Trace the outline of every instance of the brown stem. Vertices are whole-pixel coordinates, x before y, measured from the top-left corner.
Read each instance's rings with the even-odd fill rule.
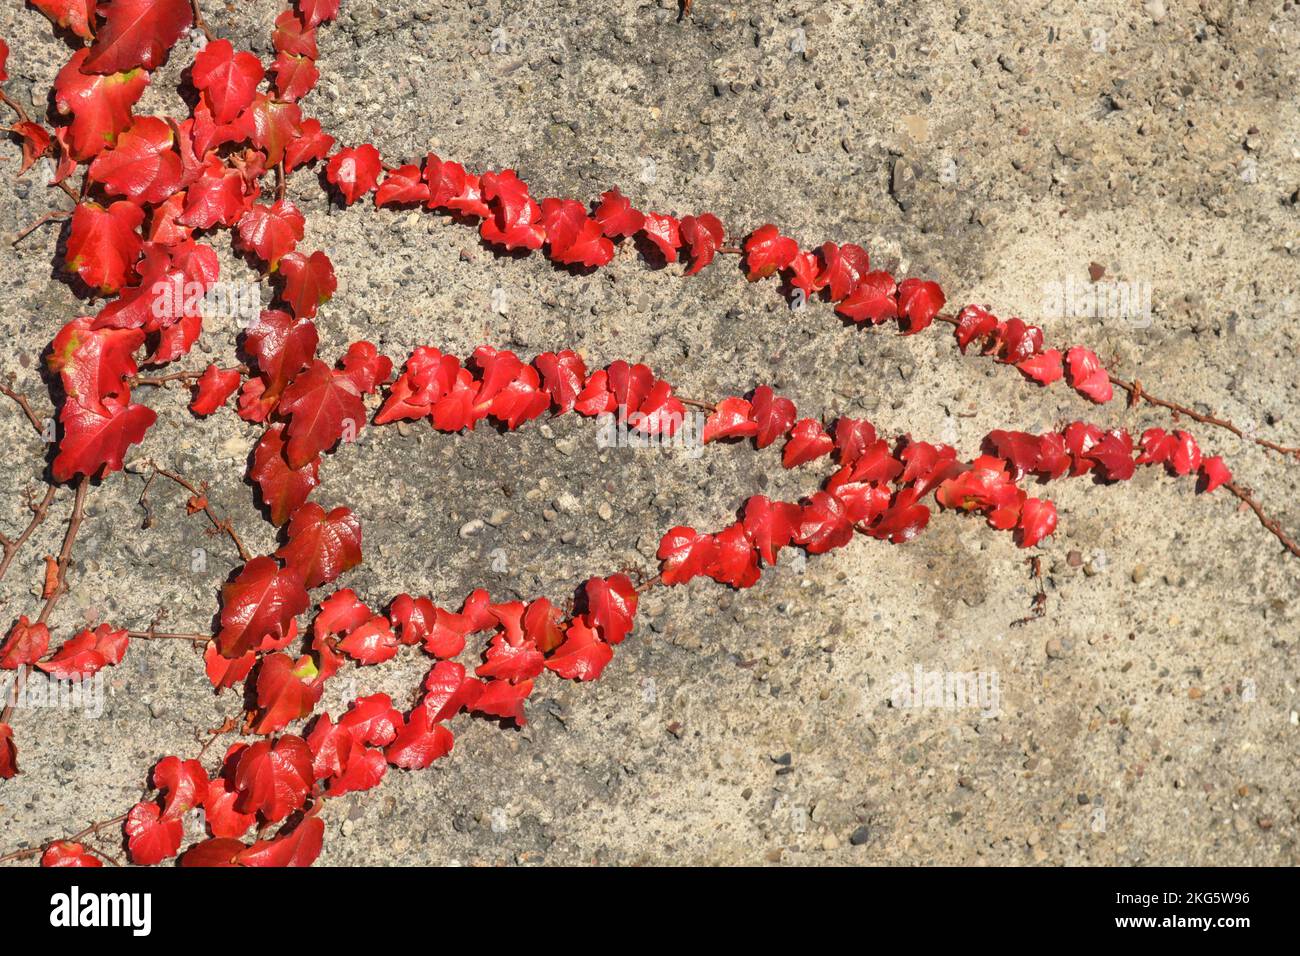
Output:
[[[56,585],[43,605],[36,623],[43,624],[47,623],[60,598],[67,591],[66,572],[71,558],[72,550],[84,516],[84,504],[89,486],[87,477],[83,475],[78,483],[68,527],[57,562]],[[11,697],[0,714],[0,724],[9,723],[16,701]],[[22,667],[20,680],[24,681],[30,678],[33,668],[30,663]]]
[[[140,499],[141,506],[151,515],[146,497],[154,475],[160,475],[176,483],[189,492],[193,498],[202,501],[202,509],[217,532],[227,534],[234,544],[243,562],[251,561],[251,556],[228,518],[219,518],[206,499],[206,488],[200,488],[176,472],[159,467],[156,463],[149,461],[148,465],[153,472],[147,481]]]
[[[1251,508],[1262,525],[1276,537],[1289,552],[1300,558],[1300,545],[1285,532],[1277,520],[1268,516],[1249,490],[1242,487],[1232,481],[1227,481],[1222,486]]]
[[[150,629],[143,631],[127,631],[128,637],[132,639],[143,640],[174,640],[185,641],[196,644],[205,644],[211,640],[211,636],[197,633],[162,632]]]
[[[122,824],[128,816],[124,813],[112,818],[90,824],[77,833],[59,840],[52,840],[34,847],[13,851],[0,857],[0,864],[19,860],[41,854],[47,847],[56,842],[78,842],[113,826]]]
[[[1273,451],[1300,459],[1300,447],[1290,447],[1281,445],[1268,440],[1246,435],[1243,430],[1229,420],[1213,414],[1202,414],[1182,404],[1155,396],[1145,391],[1140,381],[1136,380],[1129,382],[1121,379],[1114,375],[1108,375],[1112,384],[1126,391],[1129,395],[1130,406],[1141,401],[1173,411],[1177,415],[1185,416],[1197,422],[1222,428],[1239,437]]]
[[[17,115],[20,121],[26,123],[31,121],[30,117],[20,103],[10,97],[0,88],[0,101],[12,108]]]
[[[217,38],[211,31],[206,24],[202,16],[198,0],[190,0],[194,26],[200,30],[209,42]]]
[[[712,413],[716,411],[716,405],[702,401],[678,396],[676,396],[680,402],[684,405],[701,409]]]
[[[0,393],[10,398],[17,403],[39,436],[44,436],[45,431],[44,422],[38,417],[26,396],[6,385],[0,384]]]
[[[30,522],[18,538],[11,540],[6,538],[4,544],[3,557],[0,561],[0,582],[4,579],[14,559],[36,528],[45,520],[50,506],[57,492],[57,488],[50,484],[46,489],[44,498],[37,504],[31,506],[34,513]]]
[[[15,246],[38,228],[50,222],[66,220],[72,216],[71,212],[59,210],[51,210],[41,216],[18,233],[11,241],[11,246]]]

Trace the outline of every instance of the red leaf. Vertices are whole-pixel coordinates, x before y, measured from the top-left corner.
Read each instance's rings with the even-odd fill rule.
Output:
[[[527,724],[523,703],[532,691],[533,681],[526,680],[516,684],[503,680],[492,680],[485,683],[481,694],[473,705],[474,712],[486,714],[504,719],[512,719],[520,728]]]
[[[259,665],[256,683],[257,703],[263,714],[253,729],[253,733],[267,735],[280,731],[291,722],[309,716],[321,696],[323,687],[318,680],[319,673],[311,657],[305,654],[296,661],[284,654],[275,653],[263,657]]]
[[[427,707],[419,706],[414,708],[398,730],[396,738],[385,748],[385,757],[392,765],[405,769],[424,769],[440,758],[451,752],[454,740],[452,733],[444,726],[432,722]]]
[[[277,553],[287,567],[294,568],[299,572],[307,588],[311,589],[335,579],[343,572],[361,563],[361,525],[348,507],[335,508],[327,514],[320,505],[308,502],[295,511],[288,525],[288,541]]]
[[[928,508],[918,503],[920,495],[915,488],[905,488],[895,494],[893,502],[869,532],[876,538],[888,540],[897,545],[912,540],[924,530],[928,523],[930,512]]]
[[[329,182],[337,187],[344,198],[345,205],[349,205],[374,188],[382,168],[380,154],[373,145],[365,144],[360,146],[341,149],[330,158],[326,167],[326,176]]]
[[[971,341],[985,338],[995,331],[999,324],[997,318],[977,305],[967,305],[959,313],[954,333],[960,350],[964,355]]]
[[[0,649],[0,669],[15,670],[26,665],[34,664],[47,653],[50,637],[47,626],[43,623],[31,623],[23,614],[12,627],[4,644]]]
[[[698,217],[688,215],[682,219],[680,225],[680,238],[687,246],[692,262],[690,268],[686,270],[685,275],[694,275],[712,262],[719,247],[724,243],[725,231],[719,219],[711,213],[705,213]]]
[[[409,164],[387,172],[383,181],[376,190],[375,201],[376,206],[398,205],[427,202],[431,195],[428,185],[423,181],[421,167]]]
[[[257,660],[255,651],[250,650],[235,658],[224,657],[219,651],[215,643],[210,642],[205,647],[204,660],[206,673],[214,688],[221,689],[231,687],[245,679]]]
[[[185,867],[234,867],[239,865],[236,861],[237,856],[247,847],[240,840],[231,838],[214,838],[194,844],[180,857],[180,866]]]
[[[826,287],[831,301],[839,302],[845,299],[855,290],[869,270],[869,258],[867,252],[857,245],[851,243],[838,246],[834,243],[828,241],[820,248],[820,254],[825,265],[817,280],[817,288]]]
[[[796,423],[791,430],[789,438],[783,450],[782,462],[785,468],[790,469],[811,461],[832,451],[834,443],[819,421],[809,418],[805,418]]]
[[[796,418],[796,409],[794,403],[787,398],[776,396],[768,385],[760,385],[754,389],[750,399],[751,403],[751,418],[759,426],[754,440],[757,448],[765,448],[790,430]]]
[[[758,228],[746,238],[743,246],[746,260],[747,279],[752,282],[770,275],[790,265],[799,253],[799,248],[793,239],[780,235],[776,226],[768,224]]]
[[[790,544],[801,520],[801,510],[798,505],[782,502],[773,502],[763,495],[756,495],[749,498],[744,505],[743,528],[748,539],[768,566],[777,564],[777,555],[782,548]]]
[[[396,655],[398,648],[398,642],[391,629],[389,621],[381,615],[374,615],[364,623],[350,631],[339,644],[339,649],[353,659],[364,665],[378,664],[390,659]]]
[[[420,705],[428,711],[431,723],[448,720],[464,709],[472,709],[483,689],[483,683],[466,675],[465,667],[456,661],[439,661],[427,674],[423,683],[425,693]]]
[[[122,469],[123,457],[130,445],[139,443],[157,418],[151,409],[141,405],[106,404],[103,411],[86,408],[75,402],[66,402],[59,415],[65,433],[59,444],[59,453],[52,463],[52,474],[57,481],[67,481],[76,474],[93,476]]]
[[[235,808],[242,813],[260,813],[268,822],[278,822],[303,805],[313,780],[311,751],[301,737],[286,735],[275,741],[259,741],[247,747],[239,756],[234,779],[235,787],[240,795]]]
[[[294,250],[304,234],[305,219],[292,202],[281,199],[269,206],[255,205],[241,217],[238,223],[238,232],[241,246],[255,253],[271,270],[275,270],[281,258]]]
[[[630,236],[641,230],[645,223],[645,216],[633,207],[628,199],[622,195],[616,187],[602,194],[600,203],[594,213],[594,217],[600,224],[604,235],[612,239]]]
[[[1232,475],[1220,455],[1202,459],[1200,470],[1199,486],[1198,490],[1203,493],[1211,492],[1222,485],[1232,480]]]
[[[143,211],[130,201],[120,200],[105,208],[94,202],[80,202],[73,212],[66,250],[66,270],[77,274],[86,285],[105,294],[116,293],[134,277],[133,267],[143,248],[143,243],[137,231],[143,222]]]
[[[215,639],[224,657],[238,657],[268,637],[276,641],[284,637],[296,616],[307,609],[309,602],[300,574],[292,568],[281,569],[272,557],[262,556],[249,561],[234,580],[222,588],[221,630]]]
[[[587,615],[591,624],[595,626],[604,640],[613,646],[621,643],[634,626],[634,618],[638,603],[638,593],[625,574],[616,574],[605,578],[595,577],[588,579],[585,585]]]
[[[341,0],[296,0],[298,11],[307,27],[313,28],[324,22],[336,19]]]
[[[81,680],[101,670],[108,662],[98,648],[95,634],[88,630],[83,630],[65,642],[53,656],[47,660],[37,663],[37,667],[57,680]]]
[[[380,384],[388,381],[392,372],[392,362],[388,357],[380,354],[372,343],[363,340],[351,343],[341,363],[342,374],[351,379],[361,393],[370,394],[375,392]]]
[[[1053,533],[1057,525],[1057,512],[1053,503],[1047,499],[1027,498],[1021,506],[1021,513],[1017,528],[1017,545],[1025,548],[1035,546],[1045,537]]]
[[[191,6],[188,0],[109,0],[98,12],[105,21],[99,28],[85,64],[86,71],[104,74],[116,73],[138,67],[152,72],[164,63],[169,50],[193,22]]]
[[[305,96],[315,87],[320,75],[314,59],[308,57],[279,53],[274,62],[271,69],[275,76],[275,84],[280,101],[293,102]]]
[[[269,410],[277,403],[288,382],[313,360],[318,342],[318,334],[313,323],[306,318],[295,319],[281,310],[262,311],[244,335],[244,347],[256,360],[266,382],[260,401]]]
[[[550,397],[559,414],[572,410],[578,395],[583,389],[586,373],[583,361],[577,354],[570,350],[564,350],[558,353],[542,353],[535,358],[533,363],[542,377],[543,387]]]
[[[252,867],[307,867],[312,865],[319,856],[323,844],[324,824],[319,816],[311,816],[299,822],[288,834],[283,831],[273,839],[258,841],[248,848],[239,852],[235,859],[238,865]]]
[[[152,773],[153,784],[162,794],[164,802],[163,817],[168,819],[181,817],[190,810],[203,805],[206,799],[208,788],[208,777],[200,761],[193,759],[182,760],[173,755],[161,759],[154,767]]]
[[[11,126],[11,131],[19,136],[22,141],[22,162],[18,176],[23,175],[38,159],[46,154],[50,147],[52,141],[50,133],[40,124],[29,121],[21,121]]]
[[[83,39],[90,40],[93,36],[93,29],[95,25],[95,9],[97,0],[30,0],[33,6],[50,18],[57,25],[67,29]],[[80,846],[76,844],[67,844],[71,846]],[[0,66],[0,74],[4,68]],[[0,76],[0,83],[4,77]]]
[[[882,270],[864,274],[856,288],[836,308],[837,313],[859,323],[866,321],[877,324],[898,315],[898,288],[891,274]]]
[[[119,136],[113,146],[100,153],[90,165],[90,181],[102,183],[109,195],[126,196],[131,202],[146,206],[161,202],[181,187],[181,158],[175,150],[172,128],[154,116],[141,116]]]
[[[302,121],[296,134],[292,136],[284,146],[283,159],[286,172],[290,172],[299,167],[313,161],[323,159],[334,145],[335,138],[323,132],[320,122],[314,118]]]
[[[586,681],[598,679],[614,654],[610,645],[600,639],[597,632],[579,620],[574,620],[566,631],[565,639],[548,659],[545,666],[564,679]]]
[[[103,863],[99,858],[88,852],[82,844],[68,841],[56,841],[47,847],[41,857],[40,864],[43,867],[92,868],[102,867]]]
[[[1067,351],[1066,360],[1072,387],[1095,402],[1103,404],[1112,398],[1113,390],[1107,373],[1094,352],[1076,345]]]
[[[687,582],[696,576],[705,573],[705,569],[710,566],[716,557],[717,545],[712,535],[702,534],[687,526],[676,526],[665,534],[658,547],[657,555],[662,561],[661,576],[664,584],[671,585]]]
[[[197,391],[190,404],[190,408],[196,415],[205,416],[211,414],[224,405],[240,384],[241,375],[239,368],[221,369],[211,363],[197,381]]]
[[[739,589],[751,587],[759,578],[758,553],[746,534],[742,522],[737,522],[715,535],[717,550],[714,560],[706,570],[707,574],[715,580]]]
[[[247,51],[236,52],[228,39],[218,39],[207,43],[195,56],[191,74],[193,84],[204,96],[215,124],[224,125],[235,120],[252,102],[256,91],[264,76],[264,69],[258,57]]]
[[[1062,378],[1063,374],[1061,355],[1058,349],[1051,349],[1017,363],[1017,368],[1030,379],[1043,385],[1049,385]]]
[[[161,818],[159,807],[154,803],[143,802],[137,804],[129,811],[124,827],[132,862],[144,866],[154,865],[176,854],[182,841],[184,828],[181,818]]]
[[[277,424],[268,429],[255,447],[249,477],[258,484],[262,501],[269,508],[272,524],[283,525],[300,506],[319,483],[318,472],[320,459],[316,458],[300,469],[292,469],[284,458],[283,425]]]
[[[89,52],[87,48],[76,52],[56,77],[54,84],[55,105],[60,115],[73,117],[66,131],[66,139],[74,158],[79,162],[85,162],[113,143],[119,133],[131,126],[131,108],[141,96],[149,81],[149,75],[143,70],[135,69],[106,76],[96,75],[82,70]]]
[[[295,316],[301,319],[314,317],[320,305],[332,298],[337,286],[337,280],[330,261],[324,252],[317,251],[308,256],[296,251],[284,255],[279,262],[278,271],[285,281],[280,296],[289,306]]]
[[[357,434],[366,421],[366,410],[355,382],[347,376],[334,371],[317,359],[303,372],[298,374],[285,391],[279,406],[280,413],[291,416],[287,429],[288,441],[285,448],[285,458],[291,468],[297,469],[306,466],[322,452],[332,448],[350,426],[352,437]]]
[[[502,246],[508,250],[540,248],[545,240],[545,229],[540,223],[540,207],[529,195],[528,187],[513,170],[507,169],[497,173],[485,173],[481,179],[482,194],[492,213],[480,223],[480,234],[486,242]]]
[[[809,554],[819,554],[845,545],[852,539],[853,526],[842,503],[834,495],[819,490],[801,508],[799,521],[794,540],[804,546]]]
[[[907,320],[904,324],[904,334],[914,334],[928,327],[945,303],[945,295],[936,282],[907,278],[898,286],[898,307],[900,315]]]
[[[668,215],[652,212],[644,215],[641,233],[656,246],[669,263],[677,261],[677,251],[681,245],[680,227],[677,219]]]
[[[752,407],[750,402],[738,397],[730,397],[722,400],[708,417],[703,430],[702,439],[704,444],[727,438],[756,436],[759,430],[759,425],[752,417]]]

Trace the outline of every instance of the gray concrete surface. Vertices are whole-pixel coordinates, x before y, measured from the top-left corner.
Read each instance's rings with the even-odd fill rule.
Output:
[[[941,515],[921,539],[901,548],[863,539],[800,570],[782,566],[744,594],[701,581],[647,598],[634,633],[595,686],[545,681],[523,732],[461,718],[451,759],[328,806],[324,863],[1296,864],[1300,782],[1297,654],[1300,564],[1223,495],[1193,496],[1189,484],[1147,471],[1122,487],[1056,484],[1062,529],[1040,549],[1048,575],[1047,617],[1016,629],[1033,593],[1021,550],[977,521]],[[1300,9],[1294,2],[728,2],[701,0],[683,24],[669,2],[344,2],[341,20],[321,31],[322,84],[305,106],[344,142],[373,141],[386,157],[420,158],[430,148],[475,168],[515,166],[540,195],[592,197],[615,183],[645,209],[712,212],[744,229],[772,220],[803,242],[860,241],[882,265],[938,277],[954,298],[1041,320],[1054,343],[1085,342],[1149,388],[1257,425],[1263,435],[1299,442],[1297,239],[1300,235]],[[330,206],[310,170],[291,179],[290,195],[308,214],[307,246],[329,251],[340,289],[318,320],[325,355],[365,336],[397,360],[424,343],[463,353],[484,341],[532,353],[572,345],[597,364],[621,357],[645,361],[693,397],[723,396],[770,380],[810,414],[865,413],[883,430],[952,438],[968,453],[992,427],[1044,428],[1085,415],[1139,429],[1169,418],[1115,404],[1097,413],[1062,387],[1043,394],[987,361],[961,357],[943,332],[906,338],[845,328],[823,304],[792,314],[770,284],[748,285],[727,265],[686,281],[628,257],[581,279],[531,259],[493,258],[470,231],[428,215]],[[637,562],[673,523],[720,527],[749,493],[800,493],[809,479],[780,472],[776,451],[712,445],[702,457],[597,448],[593,426],[571,416],[509,436],[375,433],[333,457],[318,501],[352,505],[363,521],[367,562],[340,581],[376,604],[405,589],[451,603],[478,584],[500,597],[565,594],[590,574]],[[231,712],[233,700],[212,695],[196,655],[181,645],[137,644],[109,678],[102,717],[52,710],[15,717],[24,775],[0,785],[0,849],[43,840],[128,807],[157,756],[193,752],[192,734]],[[117,474],[96,489],[58,626],[102,618],[142,628],[161,606],[175,628],[205,628],[236,555],[184,513],[177,489],[155,489],[156,526],[140,529],[139,476]],[[275,546],[241,473],[257,431],[228,412],[195,422],[177,389],[147,395],[160,418],[140,451],[212,484],[211,498],[258,551]],[[58,232],[48,228],[0,254],[3,371],[48,408],[38,369],[41,348],[80,305],[52,272]],[[36,12],[8,3],[0,13],[14,95],[40,105],[67,51]],[[1095,261],[1110,279],[1151,288],[1151,319],[1043,316],[1050,282],[1085,282]],[[997,673],[998,710],[891,707],[894,675],[922,671]],[[1292,529],[1300,528],[1296,468],[1224,433],[1199,432]],[[13,407],[0,413],[0,527],[17,530],[44,451]],[[35,607],[41,555],[57,550],[69,492],[0,588],[7,619]],[[214,30],[265,55],[277,3],[204,4]],[[15,232],[63,197],[3,172],[0,232]],[[356,671],[354,690],[405,694],[423,668],[406,663]],[[186,367],[233,354],[235,325],[214,322]],[[160,77],[141,107],[177,110]],[[578,496],[577,513],[542,514],[565,491]],[[467,539],[457,529],[496,512],[498,519]],[[226,278],[246,274],[221,240]],[[16,171],[17,145],[5,143],[0,170]],[[163,74],[174,78],[188,58],[179,50]]]

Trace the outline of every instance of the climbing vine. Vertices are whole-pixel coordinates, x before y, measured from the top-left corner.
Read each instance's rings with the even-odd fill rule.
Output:
[[[53,507],[60,485],[75,488],[62,549],[47,565],[39,612],[18,617],[0,647],[0,669],[76,680],[120,663],[134,641],[176,640],[194,645],[216,692],[244,684],[254,705],[209,731],[197,755],[164,755],[149,772],[146,800],[69,836],[0,856],[0,862],[37,857],[46,866],[98,866],[117,860],[94,840],[119,828],[133,864],[310,865],[321,851],[327,799],[378,785],[388,772],[424,769],[452,751],[452,720],[467,712],[522,725],[537,680],[596,680],[633,629],[640,595],[702,576],[735,589],[750,588],[788,547],[820,555],[863,535],[901,545],[924,532],[936,510],[976,516],[1031,549],[1057,530],[1057,508],[1027,486],[1087,475],[1101,485],[1130,479],[1140,465],[1160,468],[1208,493],[1222,488],[1249,507],[1287,552],[1300,557],[1300,548],[1180,421],[1228,430],[1274,453],[1299,458],[1299,452],[1119,378],[1087,347],[1049,348],[1041,328],[972,303],[947,314],[948,296],[935,281],[873,269],[868,251],[853,243],[805,247],[772,224],[735,228],[707,211],[684,216],[640,209],[615,187],[593,200],[535,196],[514,170],[473,172],[449,158],[388,161],[370,143],[342,147],[302,106],[319,78],[316,31],[337,15],[340,0],[299,0],[274,21],[272,63],[213,34],[191,0],[30,0],[76,48],[54,81],[51,115],[35,119],[4,92],[25,175],[42,156],[53,160],[53,182],[73,207],[49,211],[19,234],[16,243],[49,222],[67,221],[65,269],[97,311],[68,321],[52,338],[45,361],[57,378],[58,430],[48,484],[21,534],[3,538],[0,578]],[[868,420],[801,415],[792,401],[760,382],[743,395],[688,399],[646,365],[620,358],[597,368],[570,348],[525,358],[485,343],[463,358],[427,344],[405,357],[400,370],[369,341],[353,342],[340,357],[321,356],[314,318],[337,288],[333,262],[308,244],[305,217],[285,195],[288,176],[318,164],[337,201],[427,211],[476,229],[484,244],[503,253],[538,253],[574,273],[609,267],[625,242],[654,267],[678,263],[685,279],[730,258],[748,282],[766,281],[798,304],[817,301],[863,329],[893,323],[904,336],[950,327],[958,349],[1012,368],[1033,388],[1070,386],[1087,404],[1144,403],[1172,412],[1172,426],[1135,433],[1079,420],[1040,434],[995,429],[969,460],[949,445],[879,432]],[[571,414],[618,423],[646,439],[677,437],[691,408],[707,414],[700,440],[780,447],[783,468],[815,471],[800,500],[745,499],[725,528],[672,527],[661,537],[657,567],[592,576],[570,595],[501,602],[477,588],[456,608],[400,593],[376,610],[334,581],[363,560],[363,525],[349,507],[318,501],[333,450],[365,428],[423,419],[444,433],[471,430],[485,419],[510,432],[544,415]],[[253,555],[193,478],[146,461],[141,506],[158,479],[184,488],[187,509],[228,539],[239,562],[221,593],[216,633],[189,633],[105,623],[54,639],[53,620],[91,488],[114,475],[156,421],[156,411],[133,400],[137,388],[190,387],[192,415],[232,414],[263,427],[246,472],[283,543],[273,554]],[[155,372],[186,357],[203,332],[203,297],[217,286],[220,266],[212,244],[223,231],[275,286],[275,301],[243,333],[240,353],[201,369]],[[381,665],[408,645],[432,664],[406,707],[382,693],[358,698],[337,718],[316,711],[326,683],[344,668]],[[132,109],[183,36],[199,47],[184,77],[194,104],[186,117],[136,115]],[[21,727],[11,700],[0,713],[0,779],[19,773]],[[5,384],[1,389],[39,433],[46,427],[28,397]],[[207,838],[183,848],[185,813],[202,809]],[[220,758],[205,762],[214,742],[236,735]],[[0,39],[0,84],[9,49]]]

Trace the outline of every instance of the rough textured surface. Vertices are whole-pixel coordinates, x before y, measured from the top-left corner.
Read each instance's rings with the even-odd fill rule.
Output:
[[[1300,782],[1296,692],[1300,565],[1231,501],[1147,470],[1122,487],[1056,484],[1062,529],[1041,548],[1049,602],[1046,619],[1013,629],[1033,594],[1023,552],[976,521],[940,515],[920,540],[898,548],[863,539],[802,569],[785,563],[744,594],[704,581],[647,597],[635,631],[597,685],[544,681],[523,732],[460,718],[452,758],[329,805],[323,863],[642,862],[1296,864]],[[952,297],[1041,321],[1053,343],[1084,342],[1155,391],[1249,422],[1279,441],[1300,442],[1296,315],[1300,205],[1300,10],[1295,3],[1053,2],[697,3],[685,23],[666,2],[344,2],[340,21],[321,30],[322,85],[305,104],[344,144],[370,140],[391,160],[435,150],[475,168],[515,166],[538,194],[592,197],[615,183],[645,209],[713,212],[740,231],[771,220],[805,243],[861,241],[881,265],[939,278]],[[967,454],[991,427],[1040,428],[1085,415],[1138,428],[1169,421],[1153,411],[1094,410],[1063,388],[1040,392],[1010,370],[959,355],[943,329],[907,339],[845,327],[824,304],[792,313],[770,283],[743,283],[730,260],[690,280],[648,268],[628,250],[596,276],[575,278],[541,259],[494,258],[471,231],[431,215],[330,205],[310,169],[291,179],[290,196],[309,214],[306,247],[327,250],[341,288],[318,320],[326,356],[365,336],[397,360],[422,343],[464,353],[482,341],[533,353],[573,345],[592,361],[643,360],[695,398],[717,397],[770,381],[811,414],[866,413],[882,430],[956,442]],[[567,593],[588,575],[646,561],[661,533],[677,522],[719,528],[748,493],[807,491],[815,477],[781,472],[775,450],[712,446],[701,456],[597,447],[592,424],[570,416],[508,436],[383,429],[327,460],[320,502],[351,504],[365,525],[366,563],[341,580],[376,605],[405,589],[451,603],[480,583],[499,598]],[[0,785],[0,850],[30,844],[126,809],[158,755],[194,752],[193,734],[238,709],[232,695],[212,696],[197,656],[182,644],[136,644],[109,677],[102,718],[61,710],[19,711],[14,720],[24,775]],[[174,628],[206,628],[236,555],[185,512],[178,488],[154,486],[154,527],[141,530],[141,476],[119,473],[95,488],[58,627],[101,618],[143,628],[161,607]],[[241,473],[256,432],[228,411],[196,422],[181,390],[140,390],[160,416],[140,452],[212,484],[211,498],[258,552],[275,546]],[[45,410],[40,351],[81,306],[55,271],[57,226],[0,251],[4,371]],[[36,12],[5,4],[0,32],[11,44],[9,92],[39,109],[68,50]],[[1000,711],[892,708],[892,676],[914,670],[997,673]],[[1051,282],[1088,284],[1090,263],[1105,267],[1104,282],[1150,283],[1151,320],[1044,315]],[[25,524],[24,491],[39,482],[45,450],[12,405],[1,415],[0,528]],[[1225,434],[1198,431],[1294,530],[1296,467]],[[7,619],[35,608],[41,555],[56,552],[71,498],[67,491],[0,587]],[[14,182],[18,147],[3,144],[0,231],[11,234],[65,198],[34,173]],[[265,55],[277,3],[203,4],[214,31]],[[340,677],[325,701],[382,688],[403,703],[423,668],[412,658]],[[214,320],[185,368],[232,355],[237,327]],[[164,92],[190,60],[180,46],[140,108],[176,110]],[[220,240],[226,279],[247,272]]]

